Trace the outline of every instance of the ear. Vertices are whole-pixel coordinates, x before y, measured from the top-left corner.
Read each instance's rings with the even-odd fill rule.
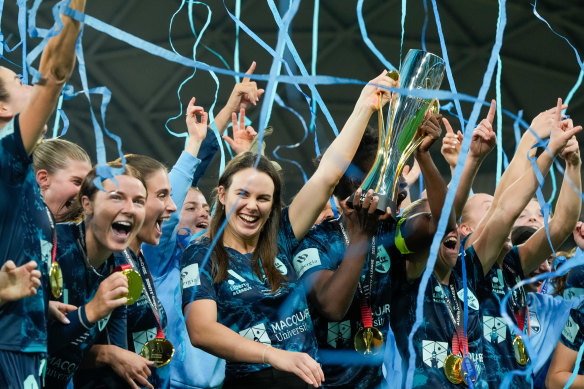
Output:
[[[461,234],[465,237],[469,235],[473,232],[472,228],[465,224],[461,224],[460,226],[460,230]]]
[[[49,188],[50,184],[50,177],[48,173],[45,169],[39,169],[36,174],[36,179],[41,191],[43,191]]]
[[[11,119],[14,115],[10,106],[6,101],[2,101],[1,103],[0,101],[0,118],[6,120],[7,120]]]
[[[218,192],[217,193],[219,202],[224,206],[225,206],[225,189],[222,185],[217,188]]]
[[[84,214],[87,216],[92,216],[93,214],[93,203],[89,198],[88,196],[84,196],[81,198],[81,202],[84,212]]]

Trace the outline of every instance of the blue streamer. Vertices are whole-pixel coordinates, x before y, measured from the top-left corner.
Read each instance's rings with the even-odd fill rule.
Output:
[[[584,78],[584,70],[581,70],[579,74],[578,78],[575,84],[568,94],[564,101],[565,104],[569,104],[573,97],[576,91],[578,90],[582,83]],[[562,110],[562,114],[565,114],[566,109]]]
[[[502,63],[500,55],[497,58],[496,88],[496,108],[497,116],[496,114],[497,142],[497,154],[496,177],[496,185],[498,185],[501,178],[502,172],[503,149],[502,130],[502,114],[501,91],[501,85]]]
[[[317,54],[318,50],[318,24],[319,14],[320,0],[315,0],[313,11],[313,18],[312,41],[311,66],[311,75],[315,76],[316,74]],[[310,132],[314,132],[315,152],[317,155],[320,154],[318,145],[318,141],[317,134],[315,130],[316,124],[316,119],[317,105],[316,101],[312,95],[311,105],[313,114],[311,117],[310,126],[309,128]]]
[[[5,0],[0,0],[0,56],[3,56],[4,52],[4,37],[1,31],[1,21],[3,13],[4,1]]]
[[[372,42],[368,36],[367,31],[364,20],[362,11],[363,5],[364,0],[358,0],[357,5],[356,11],[358,22],[359,27],[363,41],[372,52],[379,60],[387,70],[397,70],[383,55],[375,46]]]
[[[416,320],[408,337],[408,345],[410,354],[406,382],[406,387],[411,388],[413,384],[413,377],[415,366],[415,352],[413,344],[413,338],[423,319],[423,306],[424,294],[435,264],[442,237],[445,233],[456,189],[460,180],[463,168],[463,161],[468,152],[472,136],[465,136],[461,148],[461,153],[463,157],[459,159],[452,178],[438,224],[437,231],[433,239],[427,264],[420,283],[416,304]],[[487,67],[478,96],[480,100],[484,99],[491,81],[497,58],[501,49],[503,34],[506,22],[505,0],[500,1],[495,44],[493,46]],[[454,92],[455,88],[449,63],[436,2],[432,0],[439,36],[450,84]],[[465,130],[465,134],[470,134],[475,125],[480,109],[480,105],[475,103]],[[459,100],[455,100],[460,117],[462,118]]]
[[[424,21],[422,29],[421,44],[422,49],[423,51],[427,51],[426,46],[426,41],[425,43],[426,37],[426,33],[428,22],[428,13],[427,0],[423,0],[424,12]]]
[[[26,32],[26,0],[18,0],[17,4],[19,8],[18,15],[18,26],[20,37],[22,44],[22,61],[23,65],[22,82],[27,85],[29,84],[28,75],[28,68],[23,64],[27,64],[26,55],[27,51]]]
[[[403,46],[405,31],[405,23],[407,7],[407,0],[402,0],[401,9],[401,28],[400,49],[400,54],[399,59],[400,57],[400,64],[402,61]]]
[[[239,27],[237,24],[235,27],[235,35],[234,58],[234,68],[235,72],[240,72],[239,47]],[[235,17],[240,20],[241,10],[241,0],[236,0],[235,5]],[[235,80],[236,83],[240,83],[240,77],[236,75]]]

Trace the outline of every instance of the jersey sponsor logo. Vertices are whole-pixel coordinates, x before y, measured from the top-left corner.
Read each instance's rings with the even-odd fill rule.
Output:
[[[231,278],[227,280],[228,284],[233,296],[235,296],[244,292],[248,291],[252,289],[250,285],[243,277],[233,270],[229,268],[228,273]]]
[[[498,344],[506,340],[506,336],[507,328],[505,322],[502,318],[485,315],[483,318],[483,332],[485,339],[492,343]]]
[[[422,348],[423,346],[422,354],[423,362],[428,366],[434,368],[439,368],[439,369],[443,367],[443,363],[447,355],[448,347],[448,342],[439,342],[427,340],[422,340]]]
[[[199,267],[197,263],[186,266],[181,272],[181,286],[183,290],[200,284]]]
[[[572,343],[574,343],[580,327],[579,326],[572,318],[571,316],[570,316],[562,332],[562,335],[568,340]]]
[[[309,248],[304,250],[303,250],[294,256],[293,261],[293,265],[299,278],[308,270],[316,266],[322,265],[320,258],[317,248]]]
[[[479,310],[479,302],[478,300],[471,290],[467,288],[468,305],[471,309],[475,310]],[[460,289],[457,293],[458,296],[460,300],[464,303],[464,289]]]
[[[341,349],[348,344],[351,337],[351,325],[349,320],[339,322],[329,322],[328,325],[327,343],[334,348]]]
[[[541,326],[536,312],[530,310],[529,313],[529,321],[531,333],[532,332],[536,334],[539,334],[541,330]]]
[[[282,275],[287,275],[288,271],[287,267],[284,264],[277,256],[274,260],[274,262],[275,266]]]
[[[386,250],[383,245],[379,245],[378,247],[377,245],[377,258],[376,262],[375,267],[376,272],[381,273],[386,273],[389,271],[391,262],[390,263],[390,258]]]
[[[152,328],[144,331],[140,331],[132,333],[132,336],[134,344],[134,349],[137,354],[139,354],[146,343],[151,340],[155,338],[157,334],[157,328]]]
[[[569,287],[571,288],[566,288],[563,294],[564,298],[568,300],[574,299],[584,295],[584,288]]]
[[[497,276],[494,276],[491,281],[492,281],[492,288],[493,292],[498,294],[501,295],[505,295],[504,286],[502,282],[503,278],[502,271],[501,269],[497,269]]]
[[[266,328],[264,322],[256,325],[249,328],[243,330],[239,332],[239,334],[251,340],[265,344],[271,345],[271,341],[267,333]]]
[[[443,291],[441,286],[439,285],[435,287],[432,294],[434,303],[446,303],[444,296],[444,291]]]

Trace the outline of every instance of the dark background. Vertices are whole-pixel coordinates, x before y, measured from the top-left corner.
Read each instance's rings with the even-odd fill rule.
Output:
[[[123,138],[123,151],[150,155],[171,166],[179,155],[185,139],[171,136],[164,127],[166,120],[180,113],[180,103],[185,107],[191,96],[197,96],[197,104],[209,109],[212,104],[216,86],[208,72],[200,70],[182,88],[179,102],[177,91],[180,83],[193,73],[193,69],[169,62],[87,27],[82,38],[90,87],[107,86],[113,94],[107,113],[107,128]],[[501,54],[503,67],[501,83],[503,108],[515,113],[523,109],[523,117],[529,122],[537,113],[554,105],[557,97],[565,98],[576,82],[580,70],[574,50],[533,14],[532,1],[507,1],[507,21]],[[492,0],[438,0],[438,10],[458,92],[477,96],[495,38],[499,2]],[[317,74],[350,78],[366,81],[380,73],[384,66],[364,43],[357,21],[356,2],[323,0],[319,4]],[[145,0],[135,1],[89,0],[86,13],[162,47],[170,49],[169,34],[175,48],[181,55],[192,58],[192,49],[196,39],[189,26],[187,4],[177,13],[169,33],[170,19],[182,4],[176,0]],[[400,61],[401,17],[401,1],[364,1],[363,15],[370,40],[396,68]],[[267,155],[271,156],[275,146],[301,144],[296,148],[280,150],[279,155],[299,162],[309,175],[313,170],[311,161],[315,155],[314,137],[312,133],[303,141],[304,131],[300,122],[292,113],[274,104],[270,122],[276,132],[267,141]],[[223,1],[206,1],[211,11],[210,22],[196,53],[197,60],[221,67],[226,66],[203,45],[218,52],[233,69],[235,38],[235,24],[226,13]],[[555,1],[540,1],[536,2],[538,12],[583,55],[584,40],[584,8],[579,0]],[[81,95],[62,105],[71,122],[67,138],[86,148],[95,162],[95,141],[86,98]],[[241,7],[241,21],[274,48],[277,41],[278,28],[265,0],[244,0]],[[340,131],[362,87],[357,85],[332,85],[317,87]],[[291,25],[290,36],[306,67],[310,72],[314,2],[303,1]],[[409,0],[407,4],[403,53],[412,48],[421,48],[422,35],[425,13],[423,0]],[[274,58],[244,32],[240,32],[240,66],[243,72],[254,59],[258,62],[256,74],[268,74]],[[12,47],[20,41],[16,0],[6,1],[0,27],[8,45]],[[279,84],[277,92],[288,105],[296,110],[310,123],[310,115],[305,101],[292,85]],[[485,162],[474,185],[474,191],[492,191],[495,184],[496,153],[494,151]],[[426,41],[427,50],[442,56],[432,5],[428,0]],[[299,169],[288,162],[280,161],[284,169],[287,200],[298,191],[303,182]],[[319,109],[315,125],[319,146],[326,147],[335,135]],[[584,86],[574,96],[568,112],[578,125],[584,120]],[[503,121],[503,148],[510,158],[515,146],[512,120],[506,117]],[[226,100],[234,84],[234,78],[218,74],[220,85],[215,115]],[[208,196],[217,179],[219,158],[215,158],[200,186]],[[48,28],[52,23],[51,2],[43,2],[37,17],[37,26]],[[207,7],[194,3],[193,10],[195,29],[199,33],[208,16]],[[448,168],[440,156],[438,143],[433,150],[439,169],[449,178]],[[178,132],[186,131],[182,116],[170,123],[170,128]],[[22,63],[20,48],[4,56],[18,64]],[[109,160],[117,156],[114,142],[106,140]],[[248,114],[257,128],[259,106]],[[494,77],[486,99],[495,98]],[[80,84],[77,72],[70,83],[79,91]],[[472,107],[470,103],[461,103],[467,119]],[[98,116],[101,101],[94,97],[92,104]],[[276,1],[283,15],[289,1]],[[225,5],[234,14],[234,0],[226,0]],[[41,40],[28,38],[29,50]],[[445,76],[442,89],[451,89]],[[20,72],[16,67],[2,60],[2,64]],[[302,86],[303,91],[310,96],[309,88]],[[450,118],[456,130],[458,120]],[[292,58],[287,54],[285,58],[292,64]]]

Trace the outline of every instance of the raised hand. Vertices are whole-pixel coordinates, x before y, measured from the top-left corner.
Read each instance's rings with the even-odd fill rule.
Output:
[[[244,77],[241,82],[235,85],[226,105],[230,110],[230,112],[237,112],[242,109],[247,110],[252,106],[256,106],[258,101],[264,93],[264,89],[258,89],[255,81],[251,81],[249,77]],[[246,72],[246,74],[252,75],[256,67],[256,62],[254,61]]]
[[[482,120],[479,124],[473,131],[469,152],[469,156],[474,157],[480,160],[484,159],[488,154],[496,145],[496,134],[493,129],[492,126],[496,111],[496,101],[492,99],[489,111],[486,118]]]
[[[93,298],[86,304],[85,309],[87,318],[92,324],[104,318],[112,312],[116,308],[123,305],[127,302],[126,296],[128,292],[128,281],[125,275],[120,272],[115,272],[102,281],[98,288],[98,289]]]
[[[456,166],[460,152],[461,146],[464,136],[460,130],[455,133],[451,126],[449,122],[446,118],[442,118],[442,121],[446,130],[446,133],[443,139],[441,150],[441,153],[449,165],[453,168]]]
[[[207,133],[207,129],[208,115],[204,108],[199,106],[195,106],[196,98],[192,97],[188,105],[186,112],[186,123],[188,131],[189,138],[192,138],[200,143],[205,139]],[[196,119],[199,115],[200,120]]]
[[[0,305],[10,301],[14,301],[37,294],[37,289],[41,283],[40,279],[41,275],[40,271],[36,270],[38,264],[33,260],[21,266],[17,267],[12,260],[7,260],[2,266],[0,270]]]
[[[324,374],[320,365],[311,357],[305,353],[281,350],[276,348],[270,347],[265,354],[266,360],[270,365],[276,369],[293,373],[309,384],[319,388],[324,380]]]
[[[555,106],[540,113],[531,121],[530,127],[537,135],[540,139],[546,139],[550,137],[551,124],[556,114],[557,107]],[[561,110],[565,109],[569,106],[566,104],[561,105]]]
[[[387,70],[384,70],[381,74],[372,80],[363,88],[356,105],[365,107],[375,112],[379,106],[379,95],[381,95],[381,106],[384,106],[392,97],[392,93],[387,90],[376,85],[387,87],[385,88],[399,87],[399,81],[394,80],[387,76]]]
[[[375,235],[380,218],[376,211],[378,205],[379,197],[374,195],[374,191],[370,189],[366,194],[364,199],[361,202],[362,190],[360,187],[355,193],[353,200],[352,209],[348,208],[344,202],[340,203],[347,221],[347,225],[351,240],[352,242],[356,235],[363,235],[369,238]]]
[[[561,152],[560,155],[566,162],[567,164],[575,166],[579,165],[581,161],[579,148],[579,144],[575,136],[569,139],[566,145]]]
[[[429,149],[434,142],[439,139],[442,131],[440,123],[441,123],[442,115],[438,114],[432,114],[428,119],[424,120],[418,129],[419,134],[424,138],[419,146],[415,152],[417,154],[427,152],[429,151]]]
[[[402,175],[405,180],[407,187],[411,187],[416,181],[418,181],[421,171],[420,167],[417,161],[414,158],[414,162],[412,168],[408,165],[405,166],[402,172]]]
[[[550,129],[550,140],[547,148],[556,156],[564,147],[572,137],[582,130],[582,126],[572,126],[568,123],[564,123],[561,121],[562,99],[558,97],[556,108],[553,115],[548,119]]]
[[[245,127],[245,109],[241,108],[240,113],[239,124],[237,119],[237,115],[234,111],[232,114],[233,139],[228,136],[221,136],[230,146],[236,154],[239,154],[248,151],[250,148],[254,138],[258,133],[250,126]]]

